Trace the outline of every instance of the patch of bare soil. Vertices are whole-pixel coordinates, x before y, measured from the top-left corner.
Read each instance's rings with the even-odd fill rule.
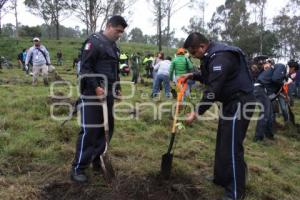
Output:
[[[70,181],[64,181],[60,182],[56,181],[46,184],[42,186],[39,198],[41,199],[54,200],[61,199],[84,200],[92,199],[111,200],[111,199],[126,200],[190,200],[207,199],[201,196],[201,188],[197,187],[192,181],[191,177],[189,178],[185,175],[179,175],[167,181],[163,180],[158,175],[149,175],[145,177],[123,175],[117,177],[112,187],[106,186],[101,177],[97,179],[90,180],[89,183],[81,185]],[[98,184],[94,184],[97,180]]]

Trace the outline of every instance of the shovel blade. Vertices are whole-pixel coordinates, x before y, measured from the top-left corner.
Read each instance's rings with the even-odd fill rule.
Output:
[[[107,184],[111,185],[115,177],[115,172],[112,165],[110,158],[108,155],[109,154],[104,154],[100,156],[101,163],[101,167],[103,174],[103,176]]]
[[[173,154],[169,153],[167,153],[162,156],[161,167],[161,175],[164,179],[168,179],[170,178],[172,166]]]

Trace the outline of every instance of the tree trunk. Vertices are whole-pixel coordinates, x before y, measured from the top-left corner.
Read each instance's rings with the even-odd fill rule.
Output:
[[[260,13],[260,29],[261,27],[260,34],[260,53],[262,56],[263,51],[262,53],[263,47],[263,40],[264,24],[264,16],[265,2],[262,2]]]
[[[2,14],[1,10],[2,11],[0,8],[0,36],[2,33],[2,26],[1,22],[2,18],[1,19]]]
[[[170,27],[171,13],[171,8],[168,9],[167,18],[167,45],[169,48],[170,44]]]
[[[59,26],[59,22],[57,19],[56,24],[56,39],[59,40],[60,40]]]
[[[86,34],[88,37],[89,33],[89,20],[88,5],[88,0],[85,0],[85,11],[86,25]]]
[[[59,15],[58,2],[58,0],[55,6],[55,11],[56,15],[55,20],[56,24],[55,22],[56,28],[56,40],[59,40],[60,39],[59,24],[60,26],[59,19],[60,16]]]
[[[15,35],[17,40],[19,37],[19,33],[18,35],[19,30],[18,23],[18,19],[17,4],[17,0],[14,1],[15,13],[16,26],[16,30]]]
[[[160,52],[162,49],[162,41],[161,26],[162,17],[161,6],[161,0],[159,0],[159,3],[158,10],[159,8],[158,13],[158,46]]]
[[[95,8],[94,7],[94,2],[95,4],[94,0],[90,0],[89,3],[90,1],[89,10],[89,15],[90,29],[91,33],[94,33],[95,31],[95,26],[96,26],[95,22],[93,18],[94,14],[93,12]]]

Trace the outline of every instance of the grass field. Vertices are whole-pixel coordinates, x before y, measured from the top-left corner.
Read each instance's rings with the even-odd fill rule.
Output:
[[[62,78],[71,83],[72,97],[61,100],[51,97],[49,87],[43,87],[41,79],[38,86],[34,87],[31,84],[31,77],[26,77],[20,69],[2,69],[0,75],[0,199],[99,199],[162,199],[201,199],[208,200],[215,199],[223,193],[222,189],[214,185],[204,178],[212,173],[213,165],[217,120],[205,121],[200,121],[178,132],[172,175],[170,181],[164,181],[159,178],[161,155],[166,152],[171,130],[172,120],[171,113],[163,113],[161,121],[153,119],[153,112],[150,106],[141,109],[139,118],[126,121],[117,120],[114,134],[111,144],[112,161],[117,172],[117,180],[116,187],[112,189],[106,186],[101,176],[94,175],[91,169],[88,173],[91,181],[83,186],[72,183],[69,179],[69,172],[73,157],[79,127],[75,118],[61,127],[61,121],[55,121],[50,116],[50,109],[53,102],[74,102],[77,98],[75,73],[71,67],[71,49],[68,54],[70,59],[64,66],[56,68]],[[255,122],[251,122],[245,143],[245,155],[249,169],[246,200],[298,200],[300,195],[300,135],[290,126],[283,130],[277,132],[275,141],[268,140],[258,143],[253,143],[252,139],[254,134]],[[147,86],[139,84],[134,97],[123,102],[134,103],[138,106],[142,103],[154,103],[158,105],[167,101],[176,102],[164,99],[153,101],[150,97],[150,79]],[[61,95],[70,93],[67,85],[57,85],[53,93]],[[54,113],[59,116],[66,115],[67,111],[65,107],[54,108]],[[297,122],[300,118],[300,101],[296,101],[294,107]],[[131,91],[129,85],[123,85],[123,95],[128,95]],[[193,94],[200,94],[200,88],[195,88]],[[196,95],[195,103],[201,97]],[[123,77],[122,80],[129,80],[129,77]],[[282,123],[282,119],[278,117],[278,121]]]

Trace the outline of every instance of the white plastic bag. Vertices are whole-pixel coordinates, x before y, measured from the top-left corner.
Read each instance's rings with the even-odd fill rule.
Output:
[[[50,72],[50,73],[54,71],[55,71],[55,67],[52,65],[48,65],[48,72]]]

